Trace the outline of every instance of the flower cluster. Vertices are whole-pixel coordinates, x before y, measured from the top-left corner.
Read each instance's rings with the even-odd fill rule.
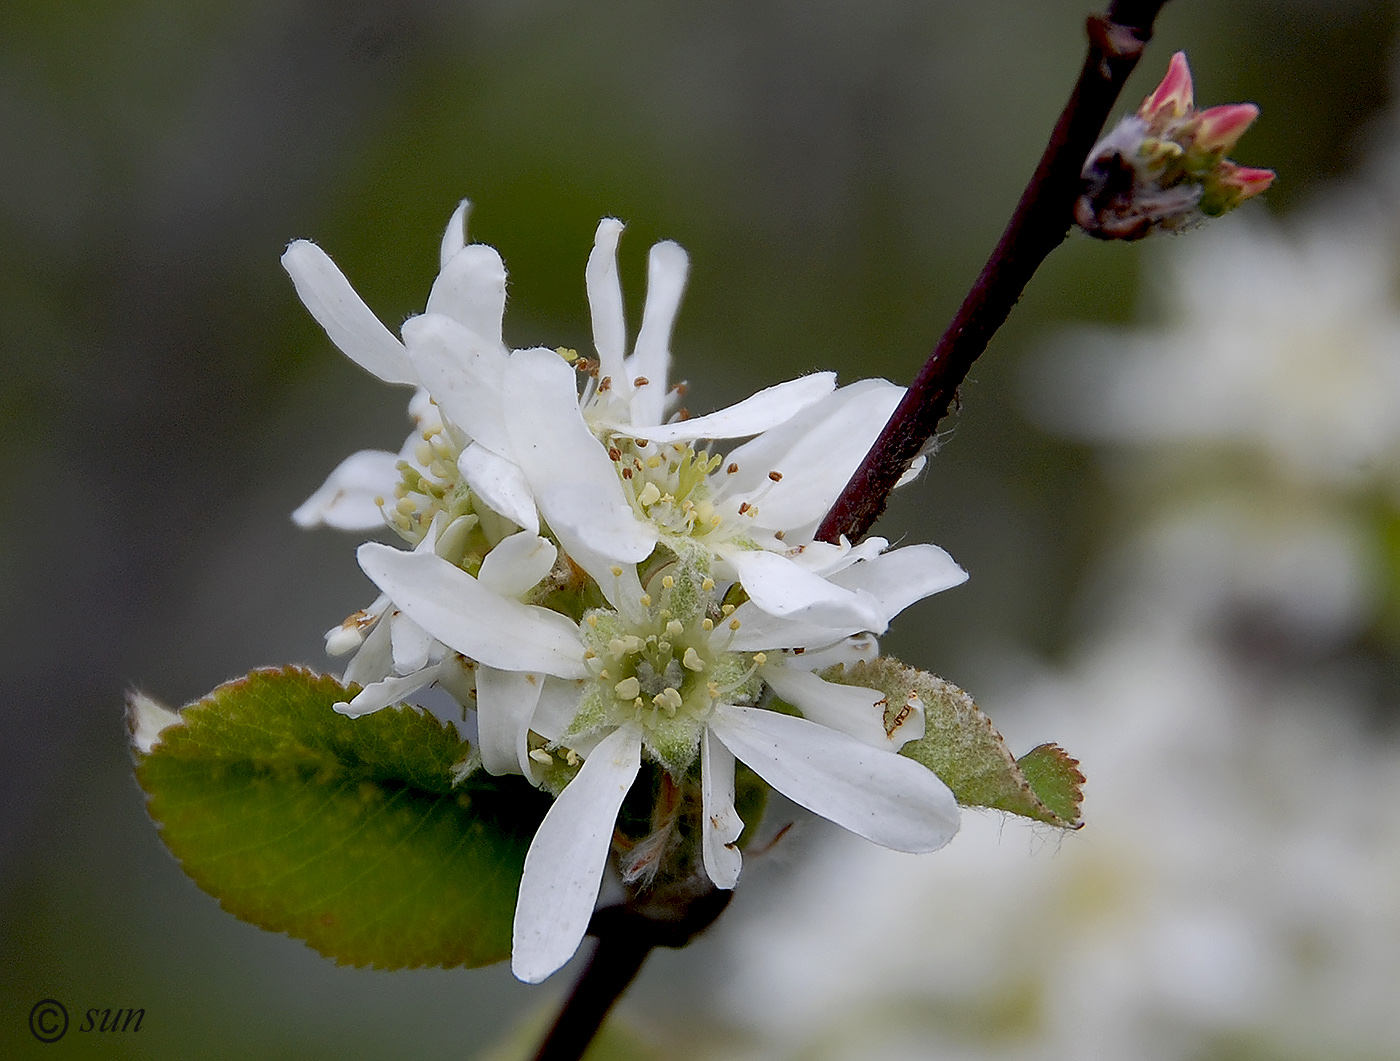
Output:
[[[1178,231],[1225,213],[1270,187],[1275,175],[1272,170],[1244,167],[1225,157],[1257,117],[1260,109],[1252,103],[1229,104],[1198,111],[1194,105],[1192,79],[1184,52],[1174,53],[1164,79],[1133,115],[1126,117],[1094,146],[1083,168],[1084,191],[1075,205],[1075,223],[1096,238],[1136,240],[1154,231]]]
[[[960,816],[952,794],[932,771],[897,751],[924,734],[924,706],[915,694],[899,704],[877,690],[825,681],[820,671],[876,655],[875,639],[908,604],[964,581],[966,574],[936,546],[815,541],[814,530],[902,397],[903,389],[877,379],[837,388],[833,373],[810,374],[769,388],[728,408],[692,419],[679,407],[684,388],[669,386],[670,338],[687,274],[686,252],[670,241],[652,247],[642,325],[629,353],[615,256],[622,224],[602,220],[585,271],[596,358],[548,348],[510,349],[502,338],[506,272],[495,249],[466,242],[466,202],[454,213],[442,242],[441,267],[424,309],[393,336],[314,243],[295,241],[282,259],[304,303],[347,356],[383,380],[416,388],[409,408],[416,427],[398,454],[368,450],[350,456],[293,516],[300,525],[395,530],[407,548],[368,541],[357,557],[382,595],[327,635],[328,651],[353,654],[344,677],[361,689],[336,709],[352,716],[378,710],[433,684],[475,711],[480,764],[490,774],[519,774],[556,796],[529,849],[517,903],[512,961],[517,977],[536,983],[568,960],[585,932],[611,851],[626,884],[644,888],[662,866],[729,890],[740,872],[736,760],[792,800],[878,844],[904,851],[933,851],[956,833]],[[659,788],[646,835],[627,839],[617,823],[645,765]],[[716,441],[748,439],[721,454]]]

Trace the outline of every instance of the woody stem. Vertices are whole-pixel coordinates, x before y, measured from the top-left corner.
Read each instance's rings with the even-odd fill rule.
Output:
[[[1040,263],[1068,236],[1074,203],[1080,192],[1082,167],[1123,87],[1150,39],[1155,19],[1166,0],[1113,0],[1106,15],[1091,15],[1086,22],[1089,44],[1083,67],[1037,167],[999,241],[953,319],[864,460],[818,528],[817,539],[835,543],[843,536],[854,542],[865,535],[883,511],[894,486],[935,433],[969,370],[1004,322]]]

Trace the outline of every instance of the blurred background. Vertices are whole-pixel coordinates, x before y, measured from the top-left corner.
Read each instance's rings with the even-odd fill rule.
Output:
[[[589,346],[582,268],[600,215],[624,218],[622,273],[635,327],[649,243],[673,237],[690,251],[693,275],[673,346],[697,413],[811,368],[908,382],[957,305],[1006,221],[1082,61],[1083,0],[680,3],[536,0],[135,0],[32,4],[0,1],[0,286],[0,645],[0,1054],[162,1058],[477,1057],[554,1004],[573,972],[531,990],[500,969],[385,973],[347,969],[226,915],[165,854],[131,775],[121,708],[131,687],[178,705],[256,666],[298,661],[328,670],[321,633],[371,598],[347,535],[298,532],[287,515],[350,450],[400,445],[407,394],[373,380],[337,353],[298,302],[276,259],[290,238],[315,238],[391,327],[423,307],[446,217],[468,195],[473,239],[499,247],[511,273],[508,343]],[[1400,743],[1400,119],[1392,104],[1396,6],[1374,0],[1172,0],[1124,101],[1134,106],[1184,48],[1203,104],[1255,100],[1264,113],[1235,156],[1281,173],[1269,195],[1205,231],[1129,247],[1074,238],[1053,255],[969,381],[941,453],[892,506],[879,533],[944,545],[972,574],[969,583],[907,611],[884,647],[971,690],[1017,751],[1057,739],[1084,762],[1087,828],[1066,836],[976,813],[945,852],[910,859],[805,822],[768,857],[750,858],[733,907],[688,951],[655,955],[625,1003],[610,1056],[728,1058],[1400,1059]],[[26,1021],[37,1000],[147,1010],[141,1032],[36,1043]]]

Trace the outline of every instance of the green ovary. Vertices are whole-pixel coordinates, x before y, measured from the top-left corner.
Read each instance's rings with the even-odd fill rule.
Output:
[[[592,681],[566,739],[629,723],[640,724],[647,753],[677,778],[682,776],[696,757],[705,722],[718,702],[746,704],[756,702],[762,684],[755,674],[757,662],[750,654],[714,650],[710,633],[720,612],[712,597],[713,583],[679,564],[677,572],[659,578],[658,601],[643,598],[649,613],[642,622],[632,625],[611,609],[587,612],[581,627]],[[695,607],[695,591],[703,584],[702,607]]]

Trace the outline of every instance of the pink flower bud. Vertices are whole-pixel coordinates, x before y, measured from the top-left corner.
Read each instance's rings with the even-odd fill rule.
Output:
[[[1137,112],[1139,116],[1151,122],[1158,117],[1168,119],[1185,117],[1193,108],[1193,90],[1192,79],[1185,53],[1179,51],[1172,56],[1166,73],[1160,84],[1144,101]]]
[[[1224,154],[1232,149],[1249,126],[1259,115],[1259,108],[1251,103],[1241,103],[1213,107],[1197,115],[1197,126],[1192,145],[1196,150],[1204,154]]]
[[[1195,109],[1191,74],[1184,53],[1178,52],[1171,59],[1165,77],[1134,115],[1128,116],[1099,141],[1084,164],[1082,192],[1074,208],[1075,221],[1089,234],[1104,239],[1135,240],[1157,231],[1180,231],[1227,212],[1266,189],[1275,177],[1271,170],[1242,167],[1225,157],[1260,113],[1252,103],[1222,105],[1199,111]]]
[[[1220,183],[1239,190],[1241,202],[1265,191],[1272,183],[1276,176],[1275,172],[1269,169],[1245,167],[1224,160],[1218,169]]]

